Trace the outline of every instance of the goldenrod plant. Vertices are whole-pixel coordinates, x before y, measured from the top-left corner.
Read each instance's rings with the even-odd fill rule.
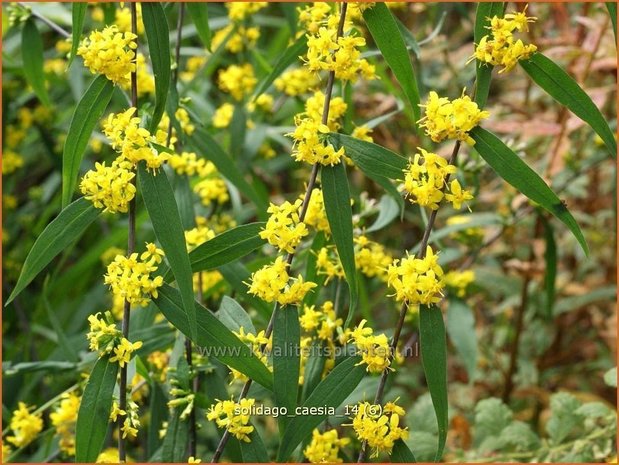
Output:
[[[615,341],[611,331],[615,290],[614,216],[616,137],[616,4],[351,2],[337,3],[236,2],[52,3],[3,3],[3,462],[229,462],[616,461]]]

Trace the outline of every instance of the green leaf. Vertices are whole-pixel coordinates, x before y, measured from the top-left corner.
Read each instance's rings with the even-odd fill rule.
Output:
[[[155,235],[161,246],[179,287],[190,331],[190,337],[195,340],[197,333],[197,328],[193,289],[193,277],[183,229],[174,194],[167,177],[162,169],[156,175],[146,169],[145,165],[142,161],[138,166],[138,177],[141,193],[152,224]]]
[[[420,334],[420,347],[422,362],[428,388],[430,392],[438,424],[438,449],[434,460],[439,461],[442,457],[446,439],[448,422],[447,375],[447,361],[445,327],[441,310],[437,306],[421,307],[419,312],[420,318],[419,328]]]
[[[241,327],[246,333],[257,334],[256,330],[252,322],[250,317],[243,307],[235,300],[227,296],[224,296],[217,314],[218,319],[229,329],[237,333],[240,332]]]
[[[88,7],[88,2],[74,2],[72,5],[72,44],[69,58],[67,68],[70,67],[76,55],[81,38],[84,22],[85,14]]]
[[[319,384],[303,404],[300,411],[304,409],[313,407],[328,408],[336,408],[349,396],[362,380],[366,372],[365,366],[359,364],[361,358],[356,356],[348,358],[337,365]],[[282,438],[277,457],[278,462],[286,461],[301,442],[306,438],[310,436],[314,428],[327,418],[326,413],[316,415],[296,415],[290,422]]]
[[[302,390],[302,398],[303,402],[313,391],[320,382],[324,368],[326,359],[322,354],[322,343],[319,341],[313,341],[304,371],[304,382]]]
[[[54,257],[67,248],[76,240],[99,215],[101,210],[95,208],[91,202],[83,198],[79,198],[63,210],[43,231],[34,244],[25,261],[18,280],[5,305],[9,304],[41,271]]]
[[[403,440],[399,439],[394,444],[391,455],[391,463],[415,463],[416,459],[412,451],[411,451]]]
[[[373,7],[365,10],[363,16],[370,33],[401,86],[409,101],[416,121],[420,120],[420,98],[417,83],[408,51],[397,24],[392,14],[386,4],[377,2]]]
[[[152,65],[155,82],[155,105],[150,125],[150,131],[154,133],[162,117],[166,104],[166,100],[170,86],[171,66],[170,53],[169,30],[167,21],[163,7],[160,3],[146,2],[142,2],[142,16],[149,49],[149,57]]]
[[[617,38],[617,3],[615,2],[605,2],[606,5],[609,13],[613,28],[614,35],[615,39],[616,42]]]
[[[291,65],[297,62],[300,56],[304,55],[307,51],[307,37],[304,33],[291,45],[284,51],[268,76],[267,76],[260,82],[255,91],[252,100],[264,93],[273,82]]]
[[[62,178],[62,204],[65,208],[71,201],[83,156],[93,131],[95,127],[100,120],[112,97],[114,90],[114,84],[103,75],[99,75],[90,85],[76,106],[69,128],[63,151]]]
[[[40,101],[46,106],[50,105],[49,99],[45,84],[45,77],[43,69],[43,63],[44,59],[42,38],[33,18],[31,16],[24,24],[22,31],[22,40],[21,44],[22,58],[22,64],[25,77],[27,81]]]
[[[563,69],[541,53],[536,53],[528,60],[518,61],[522,67],[537,84],[559,103],[565,106],[577,116],[591,126],[604,142],[612,157],[616,157],[617,147],[615,136],[611,130],[605,118],[589,96]]]
[[[549,221],[542,217],[542,220],[544,228],[544,235],[546,246],[544,254],[545,266],[544,284],[546,299],[545,314],[546,318],[551,318],[553,314],[556,291],[555,291],[557,267],[557,249],[554,234],[554,229]]]
[[[494,16],[502,16],[504,6],[504,2],[480,2],[477,6],[474,33],[474,41],[475,45],[479,44],[480,40],[490,32],[487,28],[490,24],[490,19]],[[484,108],[489,94],[490,84],[493,66],[476,60],[475,101],[480,108]]]
[[[344,164],[342,162],[333,166],[323,166],[321,170],[321,185],[323,193],[325,209],[331,232],[350,290],[350,306],[345,326],[346,328],[351,321],[358,294],[358,290],[353,238],[352,215],[349,187]]]
[[[161,429],[163,422],[168,420],[168,414],[167,399],[161,384],[156,381],[152,381],[150,384],[150,403],[149,410],[150,414],[149,421],[149,426],[147,434],[147,448],[149,456],[153,454],[161,445],[161,441],[159,437],[159,430]]]
[[[256,429],[249,435],[250,442],[240,441],[240,447],[243,463],[269,463],[270,461],[269,456],[263,441],[262,440]]]
[[[275,311],[274,321],[272,354],[273,366],[273,377],[275,404],[279,407],[285,407],[288,412],[294,412],[297,405],[297,397],[299,389],[298,384],[300,369],[300,329],[298,311],[297,306],[289,306],[283,307],[278,306]],[[290,420],[287,415],[280,415],[278,419],[279,435],[283,435]]]
[[[392,221],[396,219],[401,211],[397,201],[390,196],[382,196],[377,206],[378,212],[378,216],[372,225],[366,229],[366,232],[372,232],[380,230],[389,225]]]
[[[475,321],[472,310],[464,301],[456,298],[450,298],[447,313],[447,331],[451,340],[463,361],[467,371],[470,383],[474,380],[477,364],[477,339],[475,331]]]
[[[196,345],[209,349],[207,354],[246,375],[266,388],[272,390],[273,382],[271,374],[261,361],[255,356],[250,348],[246,345],[208,310],[195,301],[195,307],[197,315],[197,335],[195,339],[191,338],[186,316],[183,307],[181,296],[177,290],[165,283],[159,290],[159,296],[153,300],[169,322],[184,334],[192,339]]]
[[[175,196],[178,206],[183,229],[188,230],[195,228],[195,222],[194,199],[188,175],[182,175],[180,176],[175,176]]]
[[[188,429],[189,423],[180,419],[182,408],[174,408],[170,417],[164,438],[162,443],[161,454],[161,462],[168,463],[181,463],[187,460],[186,454],[188,439]]]
[[[186,2],[185,5],[193,21],[199,36],[202,42],[207,49],[211,52],[211,43],[212,35],[208,20],[208,12],[207,3],[193,2]]]
[[[536,172],[532,169],[494,134],[480,127],[476,127],[469,133],[475,141],[475,148],[497,174],[527,197],[538,204],[556,217],[568,227],[578,241],[584,251],[588,256],[588,247],[581,231],[575,219],[552,190],[546,184]]]
[[[197,128],[189,139],[189,143],[195,150],[201,156],[212,162],[221,174],[233,184],[250,200],[256,203],[259,208],[266,210],[267,205],[250,184],[245,179],[239,170],[237,165],[224,151],[210,134],[202,128]]]
[[[97,361],[91,373],[82,397],[76,423],[76,448],[75,461],[79,463],[94,463],[102,449],[106,438],[114,388],[119,365],[109,361],[109,357],[105,356]]]

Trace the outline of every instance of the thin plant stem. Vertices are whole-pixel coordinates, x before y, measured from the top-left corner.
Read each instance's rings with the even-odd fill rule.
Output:
[[[299,215],[299,222],[303,222],[307,213],[312,192],[315,185],[319,169],[318,164],[314,164],[309,179]],[[330,104],[335,80],[335,71],[330,71],[328,75],[327,83],[325,91],[325,99],[322,116],[322,124],[327,124],[328,120]],[[226,428],[221,438],[211,461],[211,463],[215,463],[219,461],[230,436]],[[342,37],[347,9],[347,3],[343,2],[341,5],[340,18],[337,31],[337,37]],[[273,329],[276,312],[280,311],[280,305],[276,302],[267,327],[265,331],[265,336],[267,339],[271,336]],[[244,385],[237,401],[239,401],[245,398],[252,384],[252,380],[248,379]],[[296,252],[290,252],[286,258],[286,265],[288,269],[292,263]],[[259,349],[263,352],[267,344],[263,344]]]
[[[136,201],[134,197],[129,204],[128,219],[128,232],[127,255],[129,256],[133,253],[135,248],[136,224]],[[127,412],[127,363],[120,370],[119,401],[119,409]],[[134,70],[131,74],[131,104],[137,111],[138,105],[137,72],[137,53],[134,57],[133,62],[136,65]],[[119,416],[117,425],[118,427],[118,445],[119,461],[123,464],[126,460],[126,442],[121,431],[123,424],[123,418]],[[123,311],[122,328],[123,337],[128,339],[129,335],[131,303],[125,299]],[[130,3],[132,33],[137,36],[137,18],[136,3]],[[133,181],[135,185],[135,176]]]
[[[408,309],[406,301],[401,307],[398,320],[390,346],[390,351],[389,355],[391,362],[396,354],[397,347]],[[418,258],[422,260],[425,256],[428,243],[437,215],[438,210],[433,210],[430,215],[420,245]],[[381,376],[374,400],[373,404],[381,404],[383,399],[384,391],[390,370],[388,368],[383,371]],[[457,140],[448,163],[452,165],[455,163],[461,146],[461,142]],[[365,462],[367,455],[367,441],[363,441],[361,447],[357,462],[360,463]],[[448,183],[450,176],[448,173],[445,178],[445,186]]]

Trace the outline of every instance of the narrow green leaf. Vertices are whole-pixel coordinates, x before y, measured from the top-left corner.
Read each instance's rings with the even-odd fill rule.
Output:
[[[211,51],[211,43],[212,35],[208,20],[208,12],[207,3],[195,2],[186,2],[185,5],[191,17],[200,38],[207,50]]]
[[[184,230],[189,230],[195,228],[195,222],[194,199],[188,175],[183,175],[181,176],[175,176],[175,196],[178,206],[182,224]]]
[[[319,384],[300,408],[300,412],[313,407],[319,407],[325,409],[338,407],[360,383],[366,372],[365,366],[359,364],[361,357],[354,356],[340,362]],[[290,422],[282,438],[277,457],[278,462],[286,461],[301,442],[310,436],[314,428],[329,416],[325,414],[311,415],[296,415]]]
[[[246,375],[266,388],[272,390],[273,382],[271,374],[261,361],[255,356],[249,347],[242,342],[221,322],[208,310],[195,301],[195,308],[197,315],[197,335],[195,339],[191,337],[181,297],[177,290],[165,283],[159,290],[159,296],[153,300],[169,322],[184,334],[192,339],[197,345],[208,349],[209,355]]]
[[[266,204],[251,185],[247,182],[239,170],[237,165],[226,153],[209,133],[202,128],[197,128],[189,139],[189,143],[199,155],[207,159],[213,163],[221,174],[233,184],[250,200],[256,203],[260,209],[266,210]]]
[[[109,417],[112,404],[112,397],[119,365],[109,361],[109,357],[105,356],[97,361],[91,373],[82,397],[76,423],[76,448],[75,461],[79,463],[94,463],[103,447],[108,428]]]
[[[172,411],[162,444],[161,453],[161,462],[168,463],[181,463],[185,462],[187,458],[186,454],[188,439],[188,429],[189,423],[180,419],[180,415],[183,410],[175,407]]]
[[[9,304],[41,271],[57,255],[72,244],[100,214],[101,210],[95,208],[91,202],[83,198],[79,198],[63,210],[44,230],[35,242],[26,259],[17,282],[5,305]]]
[[[447,331],[452,342],[459,354],[466,368],[470,383],[474,380],[477,364],[477,337],[475,331],[475,321],[473,313],[470,307],[463,301],[457,298],[450,298],[447,313]]]
[[[611,130],[605,118],[586,92],[580,87],[572,77],[550,59],[540,53],[536,53],[528,60],[518,61],[522,67],[537,84],[559,103],[563,105],[585,122],[597,133],[604,142],[612,157],[616,157],[617,147],[615,136]]]
[[[446,439],[448,422],[447,375],[447,361],[445,327],[441,310],[435,306],[419,308],[420,321],[419,325],[420,337],[420,348],[424,372],[434,408],[438,424],[438,449],[434,460],[439,462],[443,454]]]
[[[43,63],[44,59],[43,52],[43,44],[41,36],[34,19],[31,16],[24,24],[22,31],[22,40],[21,44],[22,58],[22,64],[25,77],[38,98],[44,105],[49,106],[50,102],[45,84],[45,77],[43,69]]]
[[[391,463],[416,463],[417,461],[413,453],[406,444],[403,440],[399,439],[394,444],[391,455]]]
[[[405,43],[407,47],[407,50],[411,50],[415,54],[417,58],[420,58],[421,50],[419,45],[416,39],[411,32],[407,27],[401,20],[396,17],[394,17],[399,30]]]
[[[609,13],[613,28],[614,35],[615,39],[616,42],[617,38],[617,3],[615,2],[605,2],[606,5]]]
[[[333,166],[323,166],[321,170],[321,183],[324,199],[325,209],[332,235],[350,289],[350,306],[345,326],[347,327],[351,320],[358,295],[356,267],[354,251],[352,219],[352,212],[348,182],[344,164],[342,162]]]
[[[277,307],[274,320],[272,358],[273,362],[273,377],[275,402],[278,407],[285,407],[288,412],[293,412],[297,406],[298,384],[300,368],[300,328],[297,306]],[[279,435],[283,435],[290,420],[286,415],[280,415],[278,419]]]
[[[224,296],[219,309],[216,314],[218,318],[227,328],[236,333],[240,332],[241,327],[247,333],[256,334],[256,330],[249,315],[241,305],[235,300],[227,296]]]
[[[165,108],[166,100],[170,86],[171,65],[170,54],[169,29],[166,16],[163,8],[161,4],[156,2],[142,2],[142,16],[149,49],[149,56],[152,65],[155,82],[155,105],[150,125],[150,131],[154,133],[162,117]]]
[[[490,24],[490,19],[494,16],[502,16],[504,6],[504,2],[480,2],[477,6],[474,33],[474,41],[475,45],[479,44],[480,40],[490,32],[487,28]],[[490,84],[493,66],[476,60],[475,101],[480,108],[484,108],[486,104],[490,88]]]
[[[304,382],[302,392],[302,400],[305,401],[320,382],[324,369],[326,358],[322,355],[323,351],[321,349],[323,344],[319,341],[314,341],[310,351],[308,359],[305,366],[304,375]]]
[[[103,75],[99,75],[90,85],[76,106],[69,128],[63,151],[62,178],[62,204],[65,208],[71,201],[83,156],[95,126],[100,120],[110,101],[114,91],[114,84]]]
[[[363,14],[366,24],[373,38],[390,68],[399,82],[411,105],[416,123],[420,118],[420,98],[417,83],[408,51],[406,45],[396,22],[391,12],[385,3],[377,2],[373,7],[365,10]]]
[[[161,245],[181,293],[184,308],[190,331],[190,337],[195,340],[197,333],[197,328],[193,289],[193,277],[183,229],[174,194],[167,177],[162,169],[156,175],[146,169],[145,165],[142,161],[138,166],[138,178],[142,197],[152,223],[155,235]]]
[[[545,318],[551,318],[553,314],[554,308],[557,265],[557,249],[554,234],[554,229],[549,221],[542,217],[543,219],[544,235],[546,246],[544,254],[544,258],[546,267],[544,278],[544,286],[546,295]]]
[[[76,55],[81,38],[84,22],[85,14],[88,7],[88,2],[74,2],[72,5],[72,44],[69,58],[67,68],[70,67]]]
[[[154,381],[150,383],[150,404],[149,408],[150,416],[149,426],[147,434],[147,444],[148,456],[153,455],[161,443],[159,436],[159,431],[161,428],[164,421],[167,421],[168,417],[168,413],[167,400],[160,383]]]
[[[261,81],[257,87],[252,100],[265,92],[268,88],[289,66],[298,61],[300,56],[304,55],[307,51],[307,37],[304,33],[291,45],[286,49],[274,66],[270,74]]]
[[[470,133],[475,142],[475,148],[497,174],[527,197],[551,213],[566,225],[577,239],[584,252],[588,255],[588,247],[581,231],[576,221],[565,206],[534,170],[533,170],[494,134],[480,127],[476,127]]]
[[[240,447],[243,463],[269,463],[270,461],[269,456],[263,441],[255,428],[254,430],[249,436],[251,442],[240,441]]]
[[[63,327],[58,318],[57,314],[52,307],[49,301],[47,288],[48,280],[46,280],[42,294],[43,305],[44,304],[48,318],[53,328],[56,333],[59,347],[62,351],[69,362],[76,363],[80,360],[79,359],[75,345],[71,345],[69,339],[65,333]]]
[[[315,235],[310,249],[307,255],[306,262],[306,267],[304,276],[307,281],[316,282],[320,287],[320,282],[317,278],[318,274],[317,266],[316,265],[319,251],[325,244],[327,239],[324,232],[320,231]],[[302,304],[310,306],[314,304],[318,297],[319,291],[318,287],[312,292],[307,293]]]

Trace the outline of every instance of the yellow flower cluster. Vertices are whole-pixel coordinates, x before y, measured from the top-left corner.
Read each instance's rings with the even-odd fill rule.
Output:
[[[75,455],[75,425],[77,420],[77,416],[81,400],[79,396],[73,392],[62,394],[62,399],[59,405],[50,415],[50,419],[56,430],[56,435],[59,436],[59,447],[61,451],[70,456]]]
[[[146,63],[146,58],[142,53],[138,53],[136,59],[137,73],[136,71],[137,79],[137,84],[138,96],[141,96],[154,93],[155,89],[155,84],[154,77],[151,73]],[[131,89],[130,79],[120,83],[121,87],[127,91]]]
[[[120,463],[119,453],[117,448],[110,447],[103,450],[98,456],[95,463],[103,463],[116,464]],[[134,462],[127,454],[126,458],[126,462],[129,463]]]
[[[293,253],[303,238],[309,234],[306,224],[299,221],[299,210],[302,204],[302,200],[298,200],[293,204],[287,201],[279,206],[271,203],[267,211],[270,215],[264,228],[259,234],[262,239],[266,239],[270,244],[282,251]]]
[[[299,22],[303,29],[309,33],[314,34],[318,33],[319,29],[324,23],[327,18],[332,14],[332,9],[329,3],[325,2],[314,2],[303,7],[297,7]],[[330,21],[336,25],[339,18],[334,15]]]
[[[463,203],[474,198],[468,190],[463,190],[458,180],[453,180],[447,187],[445,179],[456,172],[456,167],[450,164],[443,158],[436,154],[420,148],[404,171],[404,180],[403,187],[411,203],[430,208],[434,210],[439,209],[439,203],[444,199],[452,203],[454,209],[460,209]]]
[[[304,306],[303,314],[300,318],[300,325],[303,330],[309,333],[316,331],[316,336],[320,339],[328,343],[334,341],[334,334],[338,328],[342,326],[343,322],[342,318],[337,318],[333,302],[329,301],[325,301],[320,310],[315,310],[315,306]]]
[[[5,150],[2,155],[2,174],[5,175],[10,174],[14,172],[23,166],[24,162],[23,158],[15,152],[11,150]]]
[[[121,427],[122,437],[125,438],[129,437],[133,438],[137,438],[138,429],[141,425],[139,420],[138,411],[139,407],[135,402],[130,400],[127,406],[128,412],[119,408],[118,404],[114,401],[110,415],[110,420],[114,422],[118,422],[118,416],[125,417],[125,418]]]
[[[314,429],[312,435],[312,439],[308,446],[304,449],[304,455],[310,463],[341,463],[342,459],[338,456],[340,448],[345,446],[350,443],[350,438],[339,438],[337,430],[333,429],[322,433],[317,429]]]
[[[193,189],[199,196],[203,205],[205,206],[209,206],[214,202],[219,204],[223,204],[229,200],[229,196],[227,187],[225,181],[215,172],[196,184]]]
[[[143,343],[139,341],[132,343],[123,337],[118,344],[116,344],[113,350],[114,355],[110,358],[110,362],[118,362],[119,366],[123,367],[129,362],[131,358],[133,353],[137,350],[142,347]]]
[[[187,59],[185,70],[180,73],[179,76],[182,81],[190,81],[194,79],[197,73],[206,63],[206,57],[202,56],[192,56]]]
[[[188,251],[190,251],[202,244],[215,237],[216,233],[209,226],[206,218],[201,216],[197,216],[195,220],[196,220],[196,227],[191,229],[192,230],[185,231],[185,238]]]
[[[115,9],[115,18],[114,23],[118,28],[120,32],[131,32],[131,10],[127,7]],[[137,20],[137,34],[144,34],[144,27],[142,17],[142,11],[141,4],[138,3],[136,6]],[[101,12],[100,21],[104,21],[104,14],[102,10]]]
[[[350,340],[356,345],[362,360],[359,365],[365,363],[367,366],[367,371],[371,373],[381,373],[390,368],[391,360],[391,349],[386,334],[374,335],[373,329],[369,327],[365,327],[366,320],[364,319],[359,324],[350,334]]]
[[[231,20],[236,22],[240,22],[244,20],[251,15],[255,13],[268,6],[268,2],[230,2],[225,4],[228,9],[228,16]]]
[[[134,165],[141,161],[145,161],[148,168],[153,169],[158,169],[171,156],[167,153],[159,153],[148,145],[151,141],[161,145],[165,144],[166,138],[166,133],[160,129],[154,138],[147,129],[139,127],[140,122],[140,118],[132,116],[136,113],[136,108],[130,108],[124,112],[116,114],[110,114],[103,125],[103,131],[110,141],[113,149],[117,151],[120,155]]]
[[[169,157],[168,164],[180,175],[186,175],[190,176],[197,175],[201,177],[207,176],[216,171],[216,169],[212,162],[208,161],[204,158],[200,158],[193,152],[183,152],[180,154],[174,154]]]
[[[142,341],[132,343],[122,336],[122,332],[117,328],[110,313],[107,311],[103,317],[100,313],[88,316],[89,327],[89,331],[86,336],[89,341],[89,348],[102,356],[106,354],[113,354],[110,358],[110,362],[118,362],[121,367],[124,367],[130,360],[134,351],[142,347]]]
[[[260,359],[265,366],[271,371],[274,369],[269,364],[269,360],[266,354],[266,352],[271,350],[272,344],[272,338],[266,338],[264,329],[255,334],[248,332],[246,333],[243,327],[241,326],[238,333],[234,332],[235,335],[244,343],[248,344],[256,357]],[[246,375],[231,367],[230,368],[233,380],[238,380],[245,382],[249,379]]]
[[[113,293],[121,296],[129,302],[143,306],[147,305],[151,296],[155,298],[159,295],[157,289],[163,285],[163,276],[152,277],[151,274],[155,272],[164,255],[163,251],[155,246],[153,243],[146,243],[146,250],[138,257],[138,253],[134,253],[127,257],[118,255],[113,262],[108,265],[104,283],[110,285]]]
[[[263,300],[270,303],[276,301],[281,305],[295,305],[301,302],[307,293],[317,285],[312,282],[304,282],[301,274],[289,285],[290,278],[285,260],[280,255],[272,264],[266,265],[252,274],[248,292],[257,296]]]
[[[319,188],[314,188],[312,191],[306,214],[304,221],[307,225],[312,227],[319,231],[321,231],[330,236],[330,226],[326,214],[324,203],[323,191]],[[303,195],[302,193],[299,199],[302,199]]]
[[[82,179],[80,185],[80,189],[86,199],[91,201],[96,208],[103,208],[105,212],[115,213],[120,212],[125,214],[128,210],[129,204],[136,194],[136,188],[133,182],[135,175],[130,162],[122,159],[117,159],[113,161],[111,166],[106,167],[104,162],[95,164],[95,169],[87,172]]]
[[[212,46],[213,50],[217,49],[230,34],[229,38],[225,44],[225,49],[234,54],[239,53],[244,50],[253,48],[260,36],[260,29],[257,27],[247,27],[240,25],[230,24],[215,33],[212,40]]]
[[[458,241],[466,243],[477,243],[484,238],[484,230],[480,227],[468,227],[450,234],[450,237]],[[449,226],[464,225],[471,222],[471,218],[467,215],[456,215],[454,216],[450,216],[447,220],[447,225]]]
[[[482,62],[495,66],[503,66],[499,73],[510,71],[520,60],[530,58],[531,55],[536,52],[537,48],[534,44],[524,44],[521,39],[515,40],[514,35],[514,31],[528,31],[528,23],[537,20],[533,17],[527,17],[525,11],[516,13],[506,14],[503,19],[496,16],[491,18],[489,28],[492,34],[482,37],[471,59],[476,59]]]
[[[421,127],[425,128],[426,134],[435,142],[440,142],[446,139],[456,139],[474,146],[474,140],[469,136],[468,132],[478,125],[481,120],[490,116],[489,112],[480,110],[477,104],[471,100],[469,96],[465,95],[452,101],[445,97],[439,97],[436,92],[431,91],[425,105],[421,105],[425,110],[425,115],[419,122]]]
[[[345,152],[343,147],[336,151],[331,144],[324,145],[324,134],[338,130],[340,126],[337,120],[345,113],[347,106],[341,97],[335,97],[329,103],[329,117],[327,125],[322,124],[322,118],[325,95],[317,90],[312,97],[308,98],[305,105],[305,112],[295,116],[295,132],[288,134],[294,141],[295,146],[292,156],[298,161],[304,161],[311,164],[333,165],[338,163]]]
[[[306,68],[298,68],[285,71],[274,82],[275,88],[287,95],[292,96],[298,96],[306,93],[319,84],[318,75],[310,71]]]
[[[358,405],[358,409],[352,423],[353,428],[359,440],[363,441],[367,441],[368,446],[373,449],[372,459],[377,457],[380,452],[386,452],[390,455],[395,442],[400,439],[408,439],[408,429],[399,426],[401,416],[405,414],[404,410],[393,402],[388,402],[383,408],[379,405],[373,405],[367,402],[363,402]]]
[[[212,121],[215,128],[225,128],[229,126],[232,120],[234,112],[234,105],[230,103],[225,103],[218,107],[214,112]]]
[[[135,55],[134,51],[137,47],[135,40],[138,37],[130,32],[119,32],[118,27],[114,25],[105,28],[101,31],[93,31],[79,46],[77,54],[83,57],[85,66],[90,70],[92,74],[103,74],[110,80],[117,84],[124,86],[129,85],[131,72],[135,71],[136,68],[133,62]]]
[[[251,94],[256,86],[257,82],[252,65],[248,63],[241,65],[231,65],[227,68],[219,72],[218,79],[218,86],[220,90],[230,94],[235,100],[240,101],[247,95]]]
[[[254,427],[250,423],[250,413],[255,403],[255,399],[247,398],[243,398],[238,403],[231,400],[221,401],[217,399],[217,403],[211,406],[207,414],[208,421],[214,421],[219,428],[225,428],[232,435],[239,440],[246,442],[251,442],[249,435],[254,431]]]
[[[372,241],[363,234],[354,238],[355,248],[355,260],[357,269],[361,271],[366,276],[370,278],[377,277],[382,280],[386,280],[388,267],[392,262],[393,258],[385,249],[383,245],[376,242]]]
[[[446,286],[455,290],[458,297],[464,297],[466,293],[467,288],[470,284],[474,282],[475,278],[475,274],[473,270],[457,271],[453,270],[446,273],[444,277],[444,282]]]
[[[29,412],[30,408],[23,402],[19,402],[17,410],[13,412],[9,425],[12,432],[12,435],[6,438],[8,442],[19,448],[25,447],[35,439],[43,427],[43,422],[40,413],[35,414]]]
[[[401,302],[406,302],[410,305],[436,303],[440,301],[444,285],[443,280],[443,271],[438,262],[438,256],[433,253],[432,249],[429,245],[426,249],[426,253],[423,259],[417,258],[413,255],[400,259],[395,259],[392,265],[388,268],[387,273],[388,285],[394,289],[396,301]]]

